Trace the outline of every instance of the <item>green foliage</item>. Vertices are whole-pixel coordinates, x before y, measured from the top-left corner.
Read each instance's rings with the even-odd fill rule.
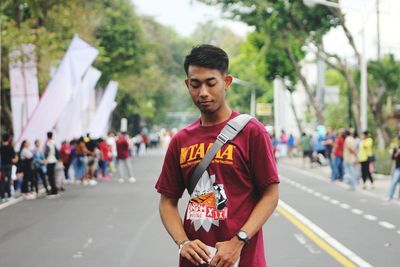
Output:
[[[264,37],[256,32],[251,34],[250,34],[240,47],[240,51],[237,56],[231,60],[231,74],[235,77],[248,83],[245,85],[234,85],[228,95],[229,102],[233,108],[243,112],[250,112],[250,106],[251,90],[255,88],[256,96],[256,102],[271,103],[273,92],[271,84],[266,80],[265,75],[267,71],[267,66],[264,59],[265,57],[266,50],[259,47],[264,41],[259,39]]]
[[[375,150],[376,161],[375,164],[375,172],[378,173],[386,175],[390,175],[392,166],[391,151],[389,151],[386,149],[379,149]]]
[[[391,54],[378,61],[370,61],[368,64],[369,83],[369,87],[375,89],[379,88],[379,83],[382,83],[385,89],[382,93],[382,97],[379,99],[382,103],[386,101],[389,96],[393,97],[395,101],[400,102],[400,62],[395,60],[394,55]]]

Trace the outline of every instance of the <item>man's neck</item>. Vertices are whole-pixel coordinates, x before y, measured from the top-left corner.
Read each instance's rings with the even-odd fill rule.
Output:
[[[220,123],[225,121],[231,116],[232,112],[232,110],[228,107],[224,108],[224,109],[211,114],[201,114],[201,125],[204,126],[212,126]]]

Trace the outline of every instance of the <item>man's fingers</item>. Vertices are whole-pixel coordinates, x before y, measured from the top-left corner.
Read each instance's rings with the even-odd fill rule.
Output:
[[[196,265],[206,263],[208,262],[210,253],[208,250],[206,245],[199,240],[194,240],[189,243],[182,248],[182,256],[186,258]]]

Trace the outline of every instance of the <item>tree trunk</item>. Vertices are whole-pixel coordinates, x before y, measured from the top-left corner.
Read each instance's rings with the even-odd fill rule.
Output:
[[[0,108],[1,108],[0,112],[1,128],[1,132],[6,132],[12,134],[13,134],[12,115],[12,113],[10,107],[9,101],[6,101],[6,95],[4,91],[4,89],[2,89],[1,94],[1,104]]]
[[[313,108],[315,112],[315,114],[317,118],[318,123],[323,125],[324,123],[324,117],[320,108],[316,101],[316,100],[307,81],[301,72],[301,69],[297,61],[296,61],[292,51],[289,45],[286,46],[286,51],[293,66],[296,72],[296,73],[303,85],[309,98],[311,105]]]
[[[359,132],[361,131],[360,110],[360,98],[357,87],[353,79],[353,75],[345,62],[337,55],[327,53],[322,47],[321,49],[321,56],[328,65],[337,70],[341,73],[346,80],[350,90],[353,102],[352,108],[353,110],[354,118],[356,126],[356,130]],[[335,64],[329,59],[334,58],[337,64]]]
[[[389,127],[387,122],[387,118],[384,118],[383,112],[382,97],[385,90],[382,86],[384,85],[380,84],[377,89],[376,93],[372,93],[368,94],[368,102],[377,125],[377,131],[379,131],[384,143],[385,147],[389,147],[391,140],[391,136]]]

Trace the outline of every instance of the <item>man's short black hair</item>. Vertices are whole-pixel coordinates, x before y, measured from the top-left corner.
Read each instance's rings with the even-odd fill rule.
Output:
[[[192,48],[190,54],[186,56],[184,63],[184,69],[187,75],[188,73],[188,69],[190,65],[208,68],[211,69],[215,69],[219,70],[222,74],[226,74],[228,72],[229,62],[229,58],[226,52],[220,48],[212,45],[207,44],[203,44]]]
[[[49,139],[53,138],[53,134],[50,130],[48,133],[47,131],[47,138]]]

